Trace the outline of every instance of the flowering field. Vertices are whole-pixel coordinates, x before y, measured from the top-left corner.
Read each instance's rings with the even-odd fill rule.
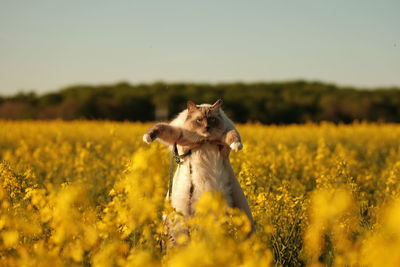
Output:
[[[252,237],[245,238],[250,226],[245,216],[236,210],[230,210],[218,195],[206,193],[197,206],[197,215],[186,222],[191,228],[190,240],[184,237],[178,240],[180,245],[167,251],[161,249],[161,241],[165,239],[162,214],[174,213],[164,200],[169,178],[169,154],[164,146],[156,144],[149,146],[141,142],[141,137],[150,124],[101,122],[4,122],[0,123],[0,265],[5,266],[183,266],[324,266],[400,266],[400,187],[400,125],[361,124],[336,126],[331,124],[295,126],[279,126],[243,125],[239,127],[244,143],[244,150],[230,155],[232,164],[247,197],[255,219],[257,231]]]

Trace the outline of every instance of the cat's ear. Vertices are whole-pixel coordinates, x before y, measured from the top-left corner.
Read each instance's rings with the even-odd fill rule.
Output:
[[[196,110],[197,110],[197,108],[196,104],[191,101],[188,101],[187,104],[187,108],[189,112],[190,113]]]
[[[218,109],[222,106],[223,102],[221,99],[218,99],[212,106],[211,108],[216,110],[217,109]]]

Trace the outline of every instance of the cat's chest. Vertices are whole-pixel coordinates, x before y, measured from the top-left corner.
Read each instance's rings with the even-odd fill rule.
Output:
[[[229,172],[225,163],[224,164],[224,159],[220,150],[217,146],[207,145],[198,150],[192,152],[192,156],[190,160],[191,170],[192,171],[191,178],[193,189],[193,193],[192,198],[194,202],[200,198],[203,192],[212,191],[216,191],[223,194],[228,203],[231,203],[230,190],[230,181]]]
[[[210,144],[206,144],[198,148],[194,149],[193,148],[191,155],[190,160],[192,167],[205,168],[210,169],[219,167],[223,165],[223,160],[221,152],[218,146]]]
[[[203,146],[199,149],[194,150],[191,155],[190,162],[192,173],[192,178],[194,183],[198,185],[204,185],[205,187],[209,187],[209,189],[216,187],[215,189],[219,188],[227,183],[228,175],[223,157],[219,148],[215,145],[208,144]]]

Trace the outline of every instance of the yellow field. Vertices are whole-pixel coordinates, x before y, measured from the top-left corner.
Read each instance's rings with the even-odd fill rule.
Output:
[[[359,124],[348,126],[336,126],[331,124],[277,127],[254,125],[243,125],[239,127],[244,143],[244,150],[231,155],[231,161],[248,199],[257,224],[257,233],[250,238],[245,237],[249,224],[241,212],[229,210],[219,196],[209,194],[199,201],[196,217],[187,222],[192,230],[189,241],[182,237],[181,245],[165,253],[160,248],[160,240],[164,238],[161,215],[172,211],[164,200],[169,178],[169,155],[165,147],[157,144],[145,145],[140,138],[150,124],[101,122],[4,122],[0,123],[0,262],[2,266],[158,266],[266,266],[271,265],[294,266],[400,266],[400,202],[399,198],[400,160],[400,125]]]

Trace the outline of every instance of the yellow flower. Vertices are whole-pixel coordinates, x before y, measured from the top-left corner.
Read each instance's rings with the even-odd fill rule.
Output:
[[[4,245],[7,247],[12,247],[18,244],[19,235],[17,231],[6,231],[1,234],[3,241]]]

